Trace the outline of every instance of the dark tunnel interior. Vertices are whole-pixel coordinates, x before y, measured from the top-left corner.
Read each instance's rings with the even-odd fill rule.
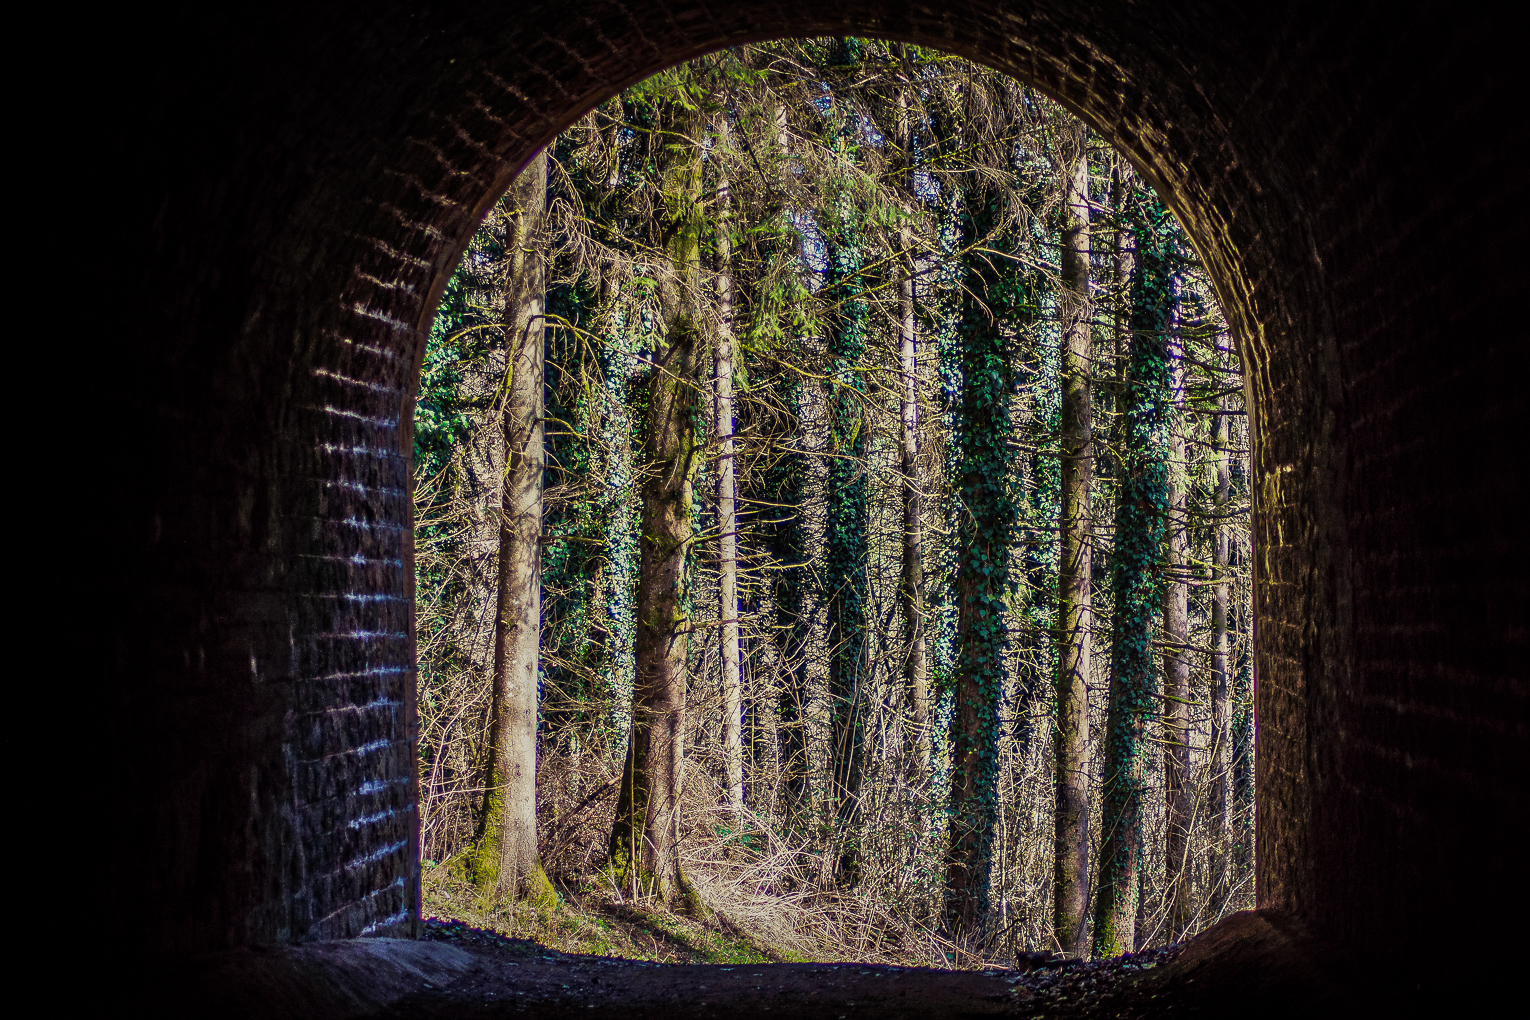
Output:
[[[113,512],[97,521],[101,594],[111,606],[86,683],[119,791],[106,808],[115,838],[105,869],[110,912],[137,918],[143,952],[170,957],[262,944],[412,933],[419,916],[414,714],[410,421],[425,333],[446,280],[482,215],[534,151],[594,104],[661,68],[731,43],[792,35],[876,35],[944,48],[1009,72],[1063,102],[1126,152],[1172,206],[1209,266],[1244,355],[1255,451],[1258,902],[1382,967],[1408,945],[1488,941],[1505,928],[1524,853],[1510,833],[1525,806],[1526,673],[1524,479],[1523,203],[1502,198],[1525,134],[1501,27],[1460,5],[1164,2],[683,0],[414,4],[196,10],[129,25],[100,67],[117,265],[107,286],[115,326],[88,359],[95,429],[137,433],[103,470]]]

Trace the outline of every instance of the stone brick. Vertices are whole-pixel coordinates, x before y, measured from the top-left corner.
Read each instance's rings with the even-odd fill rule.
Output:
[[[88,358],[97,427],[134,434],[104,472],[114,511],[103,524],[103,651],[86,666],[118,781],[108,879],[113,913],[138,917],[144,946],[163,953],[410,929],[418,915],[408,477],[411,396],[433,305],[478,219],[540,143],[620,88],[666,65],[744,38],[870,32],[947,48],[1013,73],[1066,102],[1127,152],[1161,189],[1205,257],[1245,355],[1255,438],[1259,901],[1291,910],[1327,937],[1372,953],[1437,931],[1486,938],[1500,917],[1497,890],[1519,888],[1510,826],[1525,814],[1526,648],[1523,205],[1509,174],[1526,139],[1506,32],[1463,5],[1222,4],[1189,0],[956,0],[940,3],[875,0],[601,0],[509,6],[477,0],[426,7],[386,1],[303,8],[142,15],[102,63],[112,179],[113,331]]]

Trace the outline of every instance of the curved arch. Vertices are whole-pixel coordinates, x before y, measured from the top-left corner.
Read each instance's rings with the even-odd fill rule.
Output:
[[[115,691],[109,743],[149,811],[116,818],[136,843],[115,862],[114,895],[145,887],[152,945],[167,951],[409,930],[418,909],[413,743],[410,415],[425,330],[447,276],[486,208],[534,151],[594,104],[665,66],[735,42],[790,35],[869,34],[912,41],[964,54],[1031,82],[1082,115],[1148,172],[1201,249],[1245,353],[1255,434],[1259,903],[1290,910],[1330,938],[1377,944],[1446,922],[1456,931],[1469,886],[1456,857],[1508,877],[1508,838],[1468,838],[1493,803],[1523,804],[1514,746],[1524,737],[1522,574],[1506,509],[1519,500],[1493,461],[1513,452],[1492,429],[1524,401],[1512,391],[1507,289],[1469,268],[1478,257],[1515,258],[1480,182],[1514,140],[1490,134],[1500,93],[1484,27],[1420,5],[1389,21],[1296,3],[1235,10],[1207,3],[843,0],[830,12],[807,0],[587,0],[576,9],[469,2],[430,11],[383,3],[190,26],[183,49],[145,41],[148,54],[188,53],[176,74],[135,76],[125,99],[146,108],[116,140],[131,188],[123,240],[145,255],[122,298],[134,342],[102,362],[103,419],[145,422],[146,442],[118,466],[124,514],[111,538],[121,552],[106,581],[127,611],[110,625],[102,672]],[[1437,344],[1465,330],[1481,338],[1476,369],[1440,369]],[[1491,569],[1434,526],[1471,515]],[[1475,131],[1475,161],[1447,142]]]

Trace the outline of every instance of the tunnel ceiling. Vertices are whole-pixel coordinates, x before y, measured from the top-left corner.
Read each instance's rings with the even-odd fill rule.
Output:
[[[86,369],[98,431],[133,436],[107,459],[103,591],[112,607],[87,684],[127,795],[107,809],[120,843],[109,857],[114,903],[146,917],[148,949],[173,951],[410,930],[419,909],[414,754],[409,422],[424,334],[441,288],[482,214],[532,152],[594,104],[658,69],[730,43],[788,35],[873,34],[944,48],[1011,72],[1067,104],[1123,149],[1160,187],[1205,256],[1247,359],[1255,441],[1259,901],[1290,909],[1330,937],[1374,949],[1471,915],[1469,890],[1509,878],[1513,852],[1499,818],[1524,807],[1526,601],[1523,505],[1523,316],[1509,314],[1522,276],[1523,205],[1498,199],[1525,121],[1507,108],[1511,65],[1491,24],[1445,4],[1354,8],[1288,3],[841,2],[593,3],[332,4],[324,10],[203,11],[121,26],[100,74],[109,168],[99,192],[112,256],[103,295],[113,311]]]

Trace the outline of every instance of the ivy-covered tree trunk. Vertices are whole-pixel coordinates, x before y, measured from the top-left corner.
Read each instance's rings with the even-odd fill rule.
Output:
[[[610,845],[611,866],[618,885],[630,893],[670,901],[683,896],[692,908],[698,906],[679,866],[678,847],[690,621],[686,609],[688,562],[694,527],[693,479],[698,465],[696,435],[702,338],[697,309],[702,176],[693,116],[671,107],[667,120],[661,183],[662,240],[668,263],[659,291],[666,330],[650,376],[645,449],[634,699],[628,749]]]
[[[1057,660],[1054,711],[1054,937],[1064,953],[1081,955],[1088,894],[1090,793],[1087,683],[1091,659],[1093,529],[1091,516],[1094,460],[1092,390],[1093,369],[1091,307],[1088,288],[1091,247],[1089,215],[1089,171],[1083,124],[1068,124],[1059,134],[1059,167],[1066,173],[1067,193],[1062,212],[1061,346],[1061,547],[1058,571]]]
[[[1059,525],[1062,518],[1061,425],[1061,347],[1037,352],[1038,373],[1030,388],[1032,429],[1039,440],[1028,462],[1024,481],[1027,497],[1024,510],[1023,555],[1027,593],[1024,603],[1023,660],[1024,670],[1012,713],[1016,755],[1025,755],[1038,735],[1037,723],[1043,719],[1051,723],[1051,712],[1037,712],[1042,696],[1050,703],[1057,679],[1058,658],[1057,597],[1061,546]],[[1055,756],[1055,733],[1049,728],[1041,733]],[[1056,783],[1049,792],[1055,808]],[[1056,831],[1051,817],[1041,824],[1049,825]]]
[[[800,448],[801,381],[793,372],[778,374],[782,427],[777,436],[783,447],[766,471],[767,500],[770,504],[769,551],[774,564],[771,587],[781,671],[777,707],[777,731],[781,789],[789,815],[800,815],[810,801],[810,767],[807,735],[807,656],[806,527],[803,519],[807,462]]]
[[[1158,693],[1152,651],[1154,628],[1160,605],[1161,567],[1169,492],[1168,476],[1169,372],[1166,338],[1173,299],[1168,214],[1156,198],[1141,200],[1135,223],[1136,251],[1131,293],[1131,347],[1120,407],[1120,470],[1111,576],[1116,605],[1112,634],[1110,705],[1107,713],[1102,831],[1103,841],[1094,912],[1093,950],[1096,957],[1117,956],[1133,948],[1139,873],[1142,856],[1142,817],[1149,757],[1148,725],[1157,713]]]
[[[1188,601],[1189,544],[1187,531],[1185,473],[1186,445],[1182,429],[1171,426],[1168,481],[1167,560],[1162,602],[1163,622],[1164,725],[1163,729],[1165,804],[1165,865],[1169,887],[1169,940],[1176,941],[1186,934],[1194,918],[1190,860],[1193,802],[1190,784],[1190,679]],[[1183,402],[1183,360],[1176,355],[1169,360],[1171,401],[1177,412]]]
[[[827,242],[828,278],[824,288],[834,306],[829,316],[828,353],[830,358],[828,495],[825,568],[828,610],[829,688],[832,719],[832,760],[831,789],[842,848],[837,867],[838,882],[849,887],[859,882],[862,864],[859,834],[864,757],[864,694],[862,686],[866,664],[866,548],[868,519],[864,382],[858,369],[866,344],[867,303],[862,295],[861,256],[855,210],[842,201]]]
[[[536,782],[542,497],[544,467],[544,381],[543,306],[545,295],[542,227],[547,189],[547,156],[545,152],[532,161],[515,182],[508,234],[504,317],[508,343],[509,374],[502,405],[503,481],[499,528],[497,613],[495,620],[491,710],[480,834],[469,861],[473,877],[483,896],[515,895],[543,903],[556,898],[537,855]]]
[[[1006,196],[996,188],[979,186],[966,191],[961,219],[965,266],[958,333],[961,350],[961,403],[958,415],[959,489],[962,511],[958,531],[957,601],[958,627],[954,722],[951,729],[952,775],[945,908],[946,929],[959,937],[982,938],[988,920],[992,848],[998,811],[999,735],[1004,689],[1004,658],[1008,643],[1005,594],[1009,585],[1009,552],[1018,509],[1009,479],[1014,454],[1009,406],[1016,376],[1003,329],[1025,305],[1025,296],[1015,263],[1003,254],[1004,241],[992,236],[1003,221]]]
[[[638,478],[641,456],[635,423],[647,401],[631,385],[641,372],[625,310],[617,305],[611,287],[602,286],[601,307],[612,310],[605,332],[605,344],[599,358],[602,413],[600,443],[603,450],[598,524],[605,558],[599,577],[603,606],[602,617],[591,626],[601,647],[595,665],[611,697],[612,710],[622,701],[629,702],[635,673],[636,603],[639,550]]]

